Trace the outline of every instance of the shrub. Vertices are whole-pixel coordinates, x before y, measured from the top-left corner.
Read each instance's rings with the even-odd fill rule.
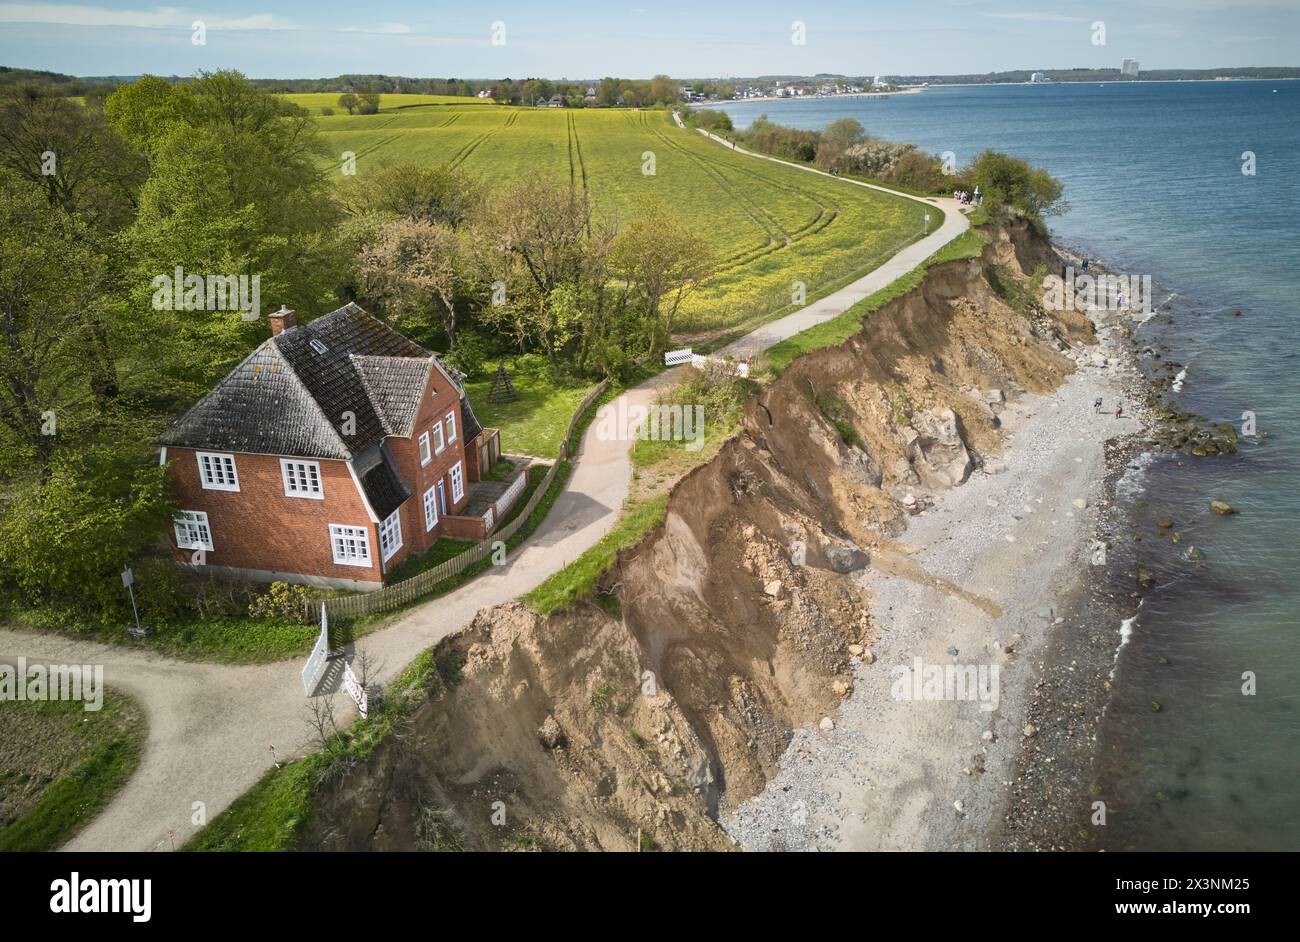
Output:
[[[279,620],[297,624],[307,624],[306,606],[309,596],[305,587],[281,582],[272,582],[268,591],[254,596],[248,608],[248,613],[250,617],[262,620]]]
[[[456,340],[450,351],[444,358],[447,363],[459,370],[469,379],[474,379],[480,376],[486,363],[492,358],[491,345],[487,338],[475,331],[468,329],[462,329],[456,333]]]
[[[185,574],[171,558],[151,556],[133,564],[135,594],[142,622],[153,621],[166,621],[174,618],[191,608],[193,599],[187,588]]]

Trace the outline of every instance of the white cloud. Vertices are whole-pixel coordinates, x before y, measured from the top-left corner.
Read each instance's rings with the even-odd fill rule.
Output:
[[[216,16],[176,7],[156,7],[146,10],[113,10],[90,6],[46,3],[0,3],[0,23],[34,23],[72,26],[149,28],[158,29],[176,28],[189,29],[194,21],[202,21],[208,29],[259,30],[292,29],[298,28],[291,21],[270,13],[258,14],[237,18]]]
[[[1086,18],[1046,12],[1013,12],[1009,13],[989,12],[985,11],[980,14],[989,18],[1015,20],[1035,22],[1051,22],[1074,23],[1089,22]]]
[[[340,28],[339,32],[391,35],[405,35],[413,33],[412,28],[406,24],[398,23],[383,23],[376,26],[358,27],[346,27]]]

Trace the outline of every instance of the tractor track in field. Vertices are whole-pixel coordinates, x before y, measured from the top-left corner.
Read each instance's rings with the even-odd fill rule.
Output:
[[[735,190],[720,172],[706,161],[698,158],[688,150],[680,148],[659,132],[644,124],[644,128],[667,147],[679,153],[695,163],[716,181],[730,199],[766,234],[769,246],[788,241],[788,235],[771,217],[768,213],[747,197]]]
[[[453,168],[461,166],[473,153],[481,145],[490,138],[513,125],[517,119],[520,112],[512,111],[502,124],[470,139],[448,162],[447,166]]]
[[[833,223],[840,213],[840,207],[834,201],[824,202],[815,196],[804,191],[792,191],[817,208],[818,212],[800,227],[791,231],[785,230],[772,214],[761,207],[757,207],[778,229],[782,237],[761,248],[740,253],[723,260],[721,271],[734,269],[750,263],[773,251],[790,246],[820,232]],[[730,194],[737,191],[723,173],[723,169],[747,175],[765,186],[779,186],[776,182],[748,167],[728,164],[705,156],[696,154],[645,122],[643,117],[643,127],[670,147],[694,160],[699,165],[713,172]]]

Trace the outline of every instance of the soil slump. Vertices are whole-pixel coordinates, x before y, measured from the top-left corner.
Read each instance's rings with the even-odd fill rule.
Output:
[[[1046,241],[1026,225],[997,233],[980,258],[933,268],[920,287],[880,308],[846,344],[800,357],[748,404],[743,432],[674,486],[663,523],[607,572],[598,601],[544,619],[517,603],[483,610],[468,630],[439,644],[435,682],[408,724],[324,793],[305,846],[324,849],[726,849],[733,843],[716,822],[772,779],[795,729],[832,723],[873,640],[871,597],[852,574],[868,564],[925,583],[997,618],[998,603],[925,572],[892,542],[927,496],[978,474],[996,473],[1002,435],[998,414],[1010,397],[1057,388],[1075,365],[1061,351],[1093,339],[1090,321],[1076,312],[1047,313],[1006,293],[1007,277],[1022,285],[1057,264]]]

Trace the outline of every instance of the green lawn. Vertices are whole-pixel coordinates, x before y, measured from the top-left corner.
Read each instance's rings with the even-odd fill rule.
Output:
[[[310,652],[319,627],[292,623],[282,619],[256,619],[241,615],[180,616],[170,619],[152,618],[142,609],[141,617],[152,630],[146,638],[135,638],[128,633],[129,620],[111,625],[80,623],[73,617],[57,611],[31,608],[11,601],[0,610],[0,624],[10,623],[19,628],[49,632],[126,647],[134,647],[181,659],[233,663],[261,663],[292,657]]]
[[[41,701],[7,702],[0,706],[0,851],[47,851],[57,849],[90,822],[131,775],[139,761],[146,732],[143,712],[135,701],[118,691],[106,691],[100,711],[86,711],[81,701]]]
[[[553,459],[559,457],[560,444],[573,414],[591,388],[590,384],[581,380],[554,377],[544,368],[520,369],[512,359],[504,361],[508,374],[520,398],[513,402],[494,404],[487,399],[496,367],[485,368],[484,376],[465,384],[477,418],[484,427],[495,427],[501,429],[501,449],[503,453],[528,455]]]

